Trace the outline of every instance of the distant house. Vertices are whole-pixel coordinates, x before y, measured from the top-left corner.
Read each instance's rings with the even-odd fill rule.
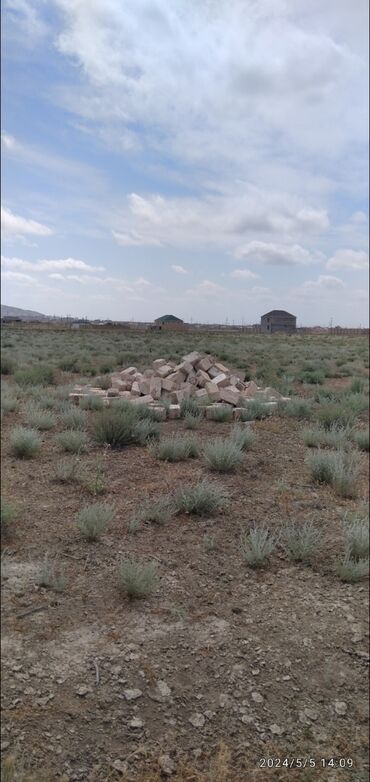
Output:
[[[154,321],[153,329],[157,330],[168,329],[181,329],[185,327],[184,321],[177,317],[173,315],[165,315],[158,318]]]
[[[278,333],[276,332],[291,334],[296,332],[296,316],[289,313],[283,310],[273,310],[261,316],[261,332],[264,333]]]

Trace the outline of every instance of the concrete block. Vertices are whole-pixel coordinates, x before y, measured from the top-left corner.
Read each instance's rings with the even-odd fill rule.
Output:
[[[195,372],[192,364],[188,362],[184,361],[176,365],[175,370],[175,371],[179,371],[183,372],[187,377],[189,373]]]
[[[208,372],[212,365],[212,361],[207,357],[203,357],[197,364],[197,367],[198,371],[200,370],[204,372]]]
[[[246,385],[245,389],[241,392],[241,396],[244,398],[253,398],[256,394],[258,391],[258,387],[254,381],[249,381]]]
[[[163,379],[167,377],[168,375],[172,374],[172,368],[169,364],[164,364],[156,370],[157,377],[158,376]]]
[[[166,379],[168,381],[172,381],[174,384],[174,388],[179,388],[184,381],[185,383],[186,377],[186,373],[181,371],[176,371],[167,376]]]
[[[196,389],[195,393],[195,397],[198,398],[207,398],[208,396],[207,392],[205,388],[199,388],[201,389]]]
[[[218,369],[215,365],[212,365],[208,371],[208,374],[211,379],[212,379],[218,376],[220,373]]]
[[[142,395],[146,395],[150,393],[150,380],[151,379],[147,378],[146,379],[142,379],[138,384],[139,386],[140,392]]]
[[[219,371],[219,373],[223,373],[229,375],[230,375],[230,370],[226,366],[219,362],[215,362],[214,365]]]
[[[135,397],[137,397],[141,396],[141,394],[140,387],[138,382],[134,381],[131,388],[131,395]]]
[[[190,353],[183,357],[183,361],[192,364],[193,366],[200,361],[202,357],[200,353],[196,351]]]
[[[176,387],[176,383],[172,380],[168,378],[165,378],[162,382],[162,391],[172,392]]]
[[[162,382],[160,378],[153,375],[150,379],[150,393],[154,399],[160,399],[161,396]]]
[[[220,388],[225,387],[230,385],[230,381],[228,376],[225,375],[225,373],[220,373],[210,381]]]
[[[221,400],[226,402],[235,406],[239,403],[240,397],[240,391],[234,386],[230,386],[226,387],[221,387],[220,392]]]
[[[210,381],[206,384],[205,389],[210,399],[214,402],[218,402],[220,399],[220,391],[217,385],[215,384],[211,381]]]
[[[170,404],[168,411],[168,418],[171,419],[176,419],[180,418],[180,405],[178,404]]]
[[[135,375],[136,371],[137,373],[137,368],[135,367],[129,367],[123,370],[119,373],[121,378],[125,380],[126,379],[131,376]]]
[[[196,377],[197,382],[200,387],[204,388],[207,382],[211,382],[209,376],[206,371],[202,370],[203,369],[198,369],[198,370],[195,377]]]
[[[153,369],[156,370],[163,366],[167,363],[165,359],[162,359],[160,358],[153,361],[152,364]]]

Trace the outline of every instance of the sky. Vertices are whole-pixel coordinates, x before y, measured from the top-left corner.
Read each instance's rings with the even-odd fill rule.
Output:
[[[295,313],[298,325],[368,326],[368,0],[99,0],[3,0],[2,177],[2,303],[54,315],[145,321],[170,313],[192,322],[257,324],[262,313],[277,308]]]

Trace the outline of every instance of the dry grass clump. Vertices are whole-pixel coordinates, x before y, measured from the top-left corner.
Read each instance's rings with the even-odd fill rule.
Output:
[[[53,428],[56,424],[56,417],[49,412],[44,411],[35,405],[29,404],[26,409],[26,422],[28,426],[34,429],[42,431],[47,431]]]
[[[248,427],[244,427],[236,425],[231,431],[230,435],[230,439],[243,451],[248,451],[255,444],[256,438],[254,432]]]
[[[137,523],[137,529],[141,522],[149,522],[154,524],[163,525],[168,522],[174,517],[176,510],[174,496],[170,495],[164,495],[154,500],[147,497],[142,506],[130,522],[130,529],[135,528],[135,520]]]
[[[214,422],[223,423],[231,422],[233,418],[233,408],[224,406],[214,407],[210,412],[211,418]]]
[[[356,483],[359,471],[360,463],[358,454],[353,452],[349,453],[343,451],[331,452],[324,452],[319,450],[315,453],[309,454],[307,461],[311,474],[312,480],[318,483],[325,483],[331,485],[340,496],[347,498],[355,497],[357,493]]]
[[[322,533],[320,529],[316,527],[313,523],[309,521],[300,525],[296,524],[288,524],[282,531],[282,539],[283,545],[290,559],[296,562],[310,563],[313,557],[320,548],[322,540]]]
[[[223,472],[231,472],[236,470],[240,465],[243,459],[243,451],[239,442],[230,438],[226,439],[218,438],[206,444],[203,451],[206,464],[212,471]]]
[[[149,418],[145,418],[136,422],[134,429],[134,435],[136,440],[140,445],[144,445],[158,439],[160,436],[161,429],[160,428],[160,424],[155,421]]]
[[[262,420],[266,418],[272,414],[272,409],[262,401],[258,399],[253,399],[249,401],[247,400],[241,403],[243,408],[243,409],[240,413],[240,417],[242,421]]]
[[[141,599],[146,597],[154,591],[158,585],[157,563],[153,561],[147,563],[130,558],[127,558],[121,562],[118,573],[120,589],[124,591],[130,599]]]
[[[312,448],[321,448],[326,447],[341,450],[347,449],[351,447],[351,441],[352,431],[351,427],[345,427],[334,424],[328,430],[323,427],[314,427],[303,429],[303,438],[305,446]]]
[[[193,430],[198,428],[203,418],[203,415],[201,411],[194,414],[189,412],[184,415],[184,424],[186,429]]]
[[[199,415],[200,411],[199,410],[199,405],[196,399],[190,397],[181,401],[180,406],[180,414],[181,418],[185,418],[188,414],[195,416]]]
[[[12,454],[21,459],[26,459],[31,458],[37,454],[41,447],[41,441],[37,432],[37,431],[19,426],[14,428],[10,435],[10,445]]]
[[[98,502],[85,507],[77,514],[77,525],[82,535],[87,540],[96,542],[106,530],[109,522],[111,522],[115,515],[115,510],[113,506],[106,503],[100,503]]]
[[[154,456],[162,461],[173,462],[177,462],[196,457],[198,454],[198,445],[196,441],[193,437],[187,436],[188,437],[172,435],[172,436],[161,440],[158,444],[154,445],[151,450]]]
[[[68,430],[84,430],[87,425],[87,415],[86,411],[77,407],[72,406],[67,403],[60,417],[61,422],[64,428]]]
[[[193,486],[181,490],[175,497],[175,507],[177,513],[181,513],[192,514],[202,516],[212,515],[220,510],[224,507],[226,499],[226,494],[223,488],[212,482],[204,480]]]
[[[58,483],[65,484],[69,484],[78,483],[80,479],[80,471],[78,462],[74,460],[61,460],[56,463],[53,476],[53,480]]]
[[[43,560],[36,575],[35,581],[37,585],[49,589],[51,589],[57,592],[61,592],[65,589],[67,582],[65,575],[61,567],[57,565],[49,559],[48,555],[46,555]]]
[[[309,400],[298,397],[292,397],[289,402],[285,403],[278,403],[278,410],[279,414],[286,417],[299,419],[302,420],[307,420],[311,418],[312,414],[312,405]]]
[[[368,578],[369,574],[369,557],[356,559],[350,556],[349,552],[346,552],[341,560],[336,564],[336,572],[341,581],[349,583],[353,583]]]
[[[357,559],[363,558],[369,556],[369,519],[367,509],[364,510],[345,515],[343,522],[343,533],[346,546],[346,550],[351,557]]]
[[[73,453],[77,454],[81,453],[86,452],[88,445],[89,441],[87,435],[83,432],[76,430],[68,430],[61,433],[57,436],[56,441],[65,452]]]
[[[91,394],[85,397],[81,397],[79,405],[82,410],[96,411],[100,411],[104,409],[104,403],[102,398],[93,394]]]
[[[369,451],[369,428],[365,430],[354,431],[353,436],[353,440],[357,446],[361,451]]]
[[[267,528],[263,527],[255,527],[242,533],[240,539],[240,547],[242,556],[247,565],[256,568],[260,568],[266,565],[270,556],[276,547],[276,541]]]

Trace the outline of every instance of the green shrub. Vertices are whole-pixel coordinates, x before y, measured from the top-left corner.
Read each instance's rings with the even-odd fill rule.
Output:
[[[17,457],[22,459],[31,458],[39,452],[41,445],[41,441],[37,432],[37,431],[19,426],[12,430],[10,437],[11,452]]]
[[[356,444],[359,449],[363,451],[369,451],[369,429],[365,430],[361,430],[353,432],[353,440]]]
[[[367,511],[362,512],[358,512],[345,517],[343,525],[343,532],[346,544],[346,550],[351,558],[356,560],[368,557],[369,553],[369,521]]]
[[[101,411],[104,407],[104,403],[102,398],[98,396],[92,394],[87,396],[80,399],[80,407],[84,410],[97,411]]]
[[[199,406],[196,399],[190,397],[182,400],[180,404],[180,415],[182,419],[188,414],[196,415],[199,414]]]
[[[176,462],[185,460],[189,458],[195,458],[198,454],[198,446],[194,438],[173,435],[162,440],[152,448],[153,455],[160,460],[170,462]]]
[[[74,430],[68,430],[61,433],[57,436],[56,441],[64,451],[71,453],[84,453],[87,449],[88,443],[88,439],[87,435],[83,432],[78,431]]]
[[[115,510],[113,506],[105,503],[95,503],[82,509],[77,516],[77,525],[83,537],[90,541],[96,541],[105,531],[110,521],[114,518]]]
[[[263,527],[253,527],[251,530],[241,533],[240,543],[241,553],[244,560],[250,567],[260,568],[266,564],[276,545],[276,541],[267,528]]]
[[[303,383],[314,385],[312,384],[321,385],[325,382],[325,373],[320,370],[316,370],[312,369],[313,370],[304,370],[298,375],[297,379]]]
[[[15,367],[15,363],[12,357],[6,354],[2,353],[1,354],[1,374],[6,375],[10,375],[14,373]]]
[[[164,495],[154,500],[146,499],[143,504],[139,512],[135,516],[138,522],[148,522],[160,525],[162,525],[168,522],[173,518],[176,509],[174,499],[172,495]]]
[[[347,449],[351,447],[351,439],[352,430],[348,427],[341,427],[337,425],[333,425],[330,429],[327,430],[322,427],[314,427],[303,430],[303,438],[305,446],[312,448],[324,448],[326,447],[341,450]]]
[[[54,368],[47,365],[39,364],[33,366],[17,370],[15,374],[15,379],[18,384],[23,387],[26,386],[46,386],[54,384]]]
[[[312,522],[306,522],[300,525],[294,524],[290,524],[285,527],[282,532],[282,538],[284,547],[289,556],[293,561],[307,563],[311,562],[312,557],[320,547],[322,536],[321,530],[316,527]]]
[[[37,585],[59,592],[63,592],[67,584],[67,580],[60,566],[57,565],[50,561],[47,555],[46,555],[38,570],[35,581]]]
[[[321,405],[316,414],[316,417],[320,425],[326,429],[330,429],[334,426],[338,426],[345,427],[353,424],[355,417],[354,412],[346,405],[342,403],[330,403]]]
[[[82,430],[86,428],[88,419],[86,411],[77,407],[70,405],[67,402],[68,406],[62,413],[60,417],[61,422],[64,428],[70,430]]]
[[[119,568],[119,583],[120,587],[127,595],[131,599],[141,599],[146,597],[154,591],[158,585],[157,563],[152,561],[147,563],[138,561],[133,559],[124,559]]]
[[[218,438],[206,444],[204,448],[204,456],[206,464],[211,470],[219,472],[228,472],[235,471],[240,465],[243,459],[243,451],[241,445],[231,439],[222,439]]]
[[[1,497],[1,517],[0,515],[1,523],[1,534],[8,534],[12,523],[15,517],[16,513],[14,508],[5,498]]]
[[[44,431],[50,430],[54,427],[56,423],[56,419],[51,413],[43,411],[39,408],[33,405],[28,405],[26,411],[26,422],[28,426],[37,430]]]
[[[76,372],[76,365],[78,361],[77,356],[65,356],[61,357],[57,364],[58,368],[63,371],[70,372]]]
[[[78,462],[74,460],[62,460],[56,463],[54,471],[53,480],[59,483],[65,484],[69,484],[78,483],[80,479],[80,475]]]
[[[231,431],[230,435],[230,439],[243,451],[248,451],[254,445],[256,440],[255,435],[252,430],[248,427],[243,427],[236,425]]]
[[[336,564],[336,572],[341,581],[348,583],[356,582],[369,577],[369,558],[353,559],[347,551],[341,560]]]
[[[134,407],[129,408],[123,407],[121,410],[118,405],[107,409],[97,415],[95,423],[95,430],[94,435],[97,443],[103,445],[109,445],[115,449],[120,449],[134,442],[136,438],[135,433],[135,426],[137,423],[137,416]]]
[[[223,423],[230,422],[233,418],[233,410],[231,407],[227,407],[225,405],[218,407],[214,406],[210,412],[211,420],[219,423]]]
[[[203,418],[203,414],[199,411],[195,414],[189,413],[184,414],[184,424],[186,429],[192,430],[197,429],[199,425]]]
[[[332,452],[323,452],[319,450],[317,452],[309,455],[307,462],[310,469],[312,479],[318,483],[326,483],[332,485],[335,489],[337,493],[344,497],[349,498],[356,496],[356,484],[359,468],[359,462],[358,455],[354,453],[347,453],[342,451]]]
[[[195,485],[182,490],[175,496],[175,504],[176,512],[204,516],[211,515],[222,509],[225,505],[226,495],[223,489],[214,483],[205,480]]]
[[[99,368],[99,372],[103,375],[113,372],[114,368],[114,363],[113,361],[105,360],[100,364]]]
[[[14,396],[12,396],[10,392],[6,391],[1,391],[1,412],[3,416],[11,412],[16,412],[19,407],[19,400]]]
[[[103,390],[107,390],[107,389],[111,388],[111,380],[110,376],[103,376],[95,379],[95,387],[100,388]]]
[[[145,445],[149,442],[152,442],[160,437],[160,425],[156,421],[149,419],[145,419],[137,421],[134,427],[133,434],[135,442],[137,442],[141,445]]]
[[[295,418],[299,419],[306,420],[310,419],[312,414],[312,407],[310,401],[299,397],[292,397],[289,402],[284,403],[282,402],[278,403],[278,410],[279,414],[286,417]]]
[[[353,378],[351,383],[350,388],[351,393],[360,394],[364,393],[365,389],[365,383],[364,379],[359,377],[360,378]]]
[[[242,421],[262,420],[266,418],[272,414],[272,408],[270,407],[264,402],[258,399],[251,399],[250,401],[246,400],[241,403],[243,408],[240,413],[240,417]]]

